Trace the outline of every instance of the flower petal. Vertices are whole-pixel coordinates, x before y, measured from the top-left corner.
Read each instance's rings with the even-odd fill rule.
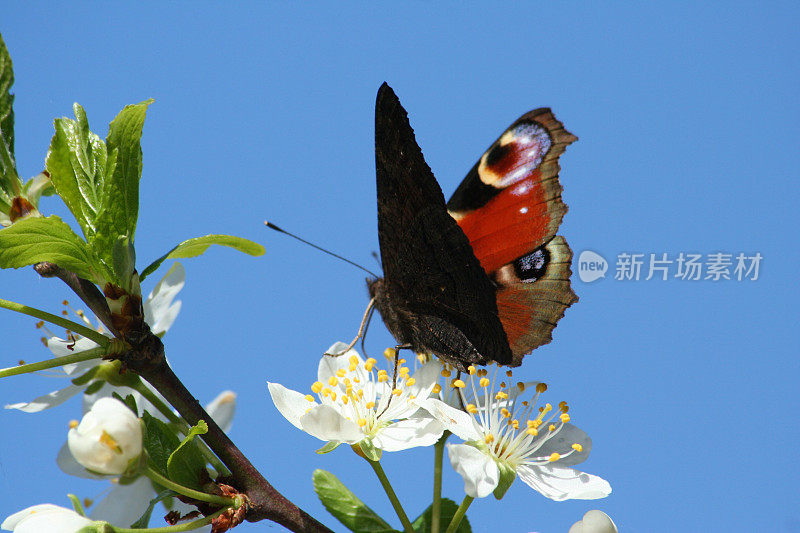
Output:
[[[63,389],[55,391],[39,397],[29,402],[23,402],[6,405],[5,409],[16,409],[25,412],[31,413],[38,412],[59,405],[83,390],[84,386],[79,386],[71,384]]]
[[[61,339],[57,337],[52,337],[47,340],[47,347],[52,352],[55,357],[61,357],[74,354],[79,353],[98,347],[96,343],[88,338],[82,337],[74,341]]]
[[[517,468],[518,477],[532,488],[552,500],[559,501],[570,499],[596,499],[608,496],[611,492],[611,486],[607,481],[599,477],[569,468],[548,465],[544,466],[523,465]]]
[[[362,366],[364,362],[363,360],[355,349],[351,349],[340,355],[333,356],[323,355],[318,366],[318,380],[323,383],[327,384],[330,377],[335,376],[340,369],[349,370],[350,358],[355,355],[358,360],[358,367]],[[341,342],[335,342],[325,353],[337,354],[341,353],[348,345]]]
[[[105,498],[95,504],[90,513],[91,518],[95,520],[103,520],[122,527],[126,527],[138,520],[151,501],[155,496],[155,491],[149,478],[142,475],[130,484],[122,485],[115,482],[112,489]]]
[[[280,413],[293,425],[298,429],[303,430],[300,420],[303,415],[312,407],[318,405],[315,401],[309,402],[304,395],[296,391],[289,389],[278,383],[274,383],[268,382],[268,389],[274,404]]]
[[[343,417],[334,407],[327,405],[317,405],[312,408],[304,415],[300,418],[301,429],[323,441],[337,441],[349,444],[353,444],[362,441],[365,436],[360,427],[354,422]]]
[[[152,332],[157,335],[166,332],[172,325],[181,307],[181,301],[173,302],[175,297],[185,284],[185,271],[182,265],[176,261],[154,288],[143,305],[145,316],[145,320],[150,326]]]
[[[568,533],[618,533],[616,526],[609,516],[604,512],[597,510],[591,510],[584,514],[583,519],[572,525]]]
[[[449,459],[454,470],[461,475],[464,480],[464,490],[466,494],[474,498],[479,498],[487,496],[492,493],[499,481],[499,469],[493,459],[474,447],[466,444],[447,444]]]
[[[421,410],[425,415],[415,415],[403,420],[397,421],[379,431],[373,440],[374,446],[388,452],[398,451],[414,447],[434,445],[442,435],[444,428],[440,423],[425,411]]]
[[[232,391],[228,390],[222,392],[206,406],[206,411],[211,417],[220,427],[223,431],[227,432],[231,430],[236,407],[236,394]]]
[[[482,435],[478,430],[477,425],[472,415],[461,410],[453,407],[435,398],[428,398],[415,401],[442,424],[444,428],[466,441],[482,439]]]
[[[587,459],[592,447],[592,440],[584,431],[571,424],[567,423],[558,431],[558,433],[546,441],[536,452],[536,456],[543,457],[549,456],[553,453],[558,453],[564,455],[572,451],[572,445],[576,443],[582,445],[582,451],[573,453],[561,458],[558,462],[558,466],[572,466],[581,463]]]
[[[76,461],[71,452],[67,443],[65,442],[60,449],[57,455],[56,462],[59,468],[66,474],[87,479],[106,479],[109,477],[90,472]]]

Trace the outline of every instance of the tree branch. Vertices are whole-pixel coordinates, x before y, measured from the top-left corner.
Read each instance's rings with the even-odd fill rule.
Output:
[[[41,262],[34,265],[34,270],[42,277],[46,278],[57,277],[66,283],[76,294],[90,309],[94,314],[108,329],[115,337],[120,337],[120,332],[113,325],[111,313],[105,298],[95,284],[83,278],[81,278],[72,272],[64,269],[53,263],[47,262]]]
[[[162,363],[153,365],[146,363],[141,367],[133,361],[128,363],[129,368],[135,371],[157,389],[178,411],[183,418],[192,426],[202,419],[208,424],[208,432],[201,436],[214,452],[230,470],[234,478],[237,489],[245,493],[250,500],[246,520],[253,522],[266,519],[279,523],[293,532],[311,533],[332,532],[328,528],[309,515],[278,492],[260,473],[207,413],[174,373],[162,355]]]

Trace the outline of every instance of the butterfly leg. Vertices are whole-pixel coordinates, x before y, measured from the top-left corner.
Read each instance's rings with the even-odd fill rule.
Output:
[[[413,350],[412,344],[402,344],[394,347],[393,376],[392,386],[389,399],[384,409],[378,416],[381,416],[389,407],[394,396],[393,392],[397,387],[397,380],[399,361],[399,353],[401,349],[406,349]]]
[[[339,353],[331,353],[325,352],[324,355],[328,356],[337,357],[342,355],[354,347],[358,340],[364,337],[371,313],[375,304],[375,298],[372,298],[367,307],[364,314],[357,334],[351,343]]]

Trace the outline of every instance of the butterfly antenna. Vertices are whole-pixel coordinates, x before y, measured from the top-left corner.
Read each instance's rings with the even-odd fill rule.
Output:
[[[381,277],[368,269],[344,257],[319,246],[289,232],[265,220],[265,225],[269,228],[289,236],[323,252],[346,262],[366,272],[376,278]]]

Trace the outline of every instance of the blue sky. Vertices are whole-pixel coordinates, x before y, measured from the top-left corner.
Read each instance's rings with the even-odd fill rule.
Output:
[[[522,5],[336,4],[139,4],[134,8],[91,5],[7,4],[0,27],[16,66],[17,161],[22,176],[41,171],[55,117],[69,115],[76,100],[85,107],[93,130],[105,137],[108,123],[124,105],[155,97],[146,121],[137,256],[144,265],[186,237],[228,232],[264,243],[267,255],[257,259],[220,249],[184,263],[188,273],[181,315],[164,341],[174,369],[202,402],[229,388],[238,392],[239,408],[231,436],[281,492],[336,530],[342,530],[317,501],[309,480],[314,467],[332,471],[386,518],[394,516],[368,466],[344,448],[322,457],[313,453],[321,443],[290,426],[274,409],[266,393],[267,379],[304,391],[314,379],[319,355],[334,341],[351,339],[367,301],[362,272],[263,228],[265,218],[373,268],[377,241],[373,141],[373,105],[378,85],[388,80],[404,103],[428,163],[448,196],[478,157],[507,125],[527,110],[548,105],[579,139],[561,158],[563,196],[570,209],[560,230],[575,252],[595,250],[610,262],[606,278],[587,284],[572,276],[580,300],[557,326],[554,342],[529,355],[516,377],[548,381],[550,400],[570,402],[573,422],[593,436],[594,449],[582,468],[609,480],[615,491],[605,501],[552,503],[518,481],[502,501],[478,500],[468,513],[474,531],[565,532],[587,509],[602,509],[626,532],[717,531],[800,531],[797,488],[798,396],[797,297],[800,110],[799,11],[795,3],[608,3],[591,5],[567,2]],[[101,485],[67,477],[56,469],[54,459],[70,419],[79,417],[79,401],[36,415],[3,411],[0,445],[0,514],[45,501],[67,505],[66,492],[95,495]],[[764,258],[756,281],[613,280],[618,253],[652,254],[759,252]],[[430,501],[430,449],[387,456],[385,466],[410,514],[415,515]],[[68,290],[27,270],[1,273],[0,296],[57,312]],[[31,321],[6,313],[2,319],[4,365],[47,357]],[[41,376],[2,381],[2,403],[26,400],[57,387]],[[367,344],[376,350],[392,343],[382,324],[374,323]],[[463,496],[460,477],[448,470],[444,493],[457,501]],[[276,531],[277,525],[242,525],[242,531]],[[42,210],[65,214],[55,201],[45,199]]]

